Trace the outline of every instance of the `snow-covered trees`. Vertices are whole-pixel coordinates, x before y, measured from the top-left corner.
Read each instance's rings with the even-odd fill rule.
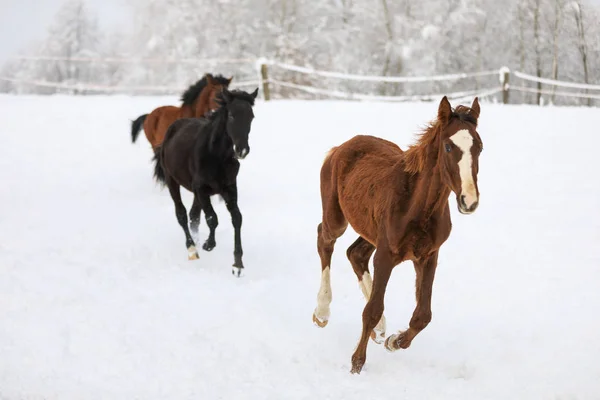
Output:
[[[21,62],[11,68],[17,70],[16,77],[24,81],[33,80],[39,80],[57,83],[74,84],[81,82],[93,82],[103,75],[102,67],[88,62],[72,61],[68,59],[87,58],[101,56],[101,46],[102,38],[97,21],[89,12],[83,0],[68,0],[59,11],[48,30],[46,39],[41,43],[35,44],[29,52],[33,55],[57,59],[48,61],[32,61],[27,63]],[[56,89],[45,87],[36,87],[37,92],[53,93]],[[27,86],[17,85],[20,91],[27,90]]]
[[[600,62],[600,30],[598,9],[587,0],[359,0],[128,0],[133,15],[127,35],[100,31],[94,17],[87,10],[84,0],[69,0],[58,14],[45,42],[28,52],[36,55],[66,57],[124,57],[132,62],[119,64],[98,64],[62,61],[20,63],[4,69],[14,75],[56,82],[90,82],[117,85],[165,85],[180,87],[189,83],[206,71],[235,76],[235,80],[255,79],[256,73],[252,62],[215,64],[210,59],[266,57],[321,69],[372,75],[422,75],[499,69],[502,65],[540,77],[585,82],[600,82],[600,70],[590,67]],[[342,81],[274,70],[272,74],[277,79],[341,90],[393,95],[463,90],[468,88],[497,86],[497,77],[458,81],[411,84],[383,84]],[[168,63],[133,61],[142,58],[158,59],[196,59],[205,61]],[[510,96],[515,101],[540,102],[542,95],[526,94]],[[278,96],[299,95],[294,89],[275,88]],[[588,102],[543,95],[545,101],[579,101],[582,105]],[[523,82],[511,82],[518,86],[543,87]]]

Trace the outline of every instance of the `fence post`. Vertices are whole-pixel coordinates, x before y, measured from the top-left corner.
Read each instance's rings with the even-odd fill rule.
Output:
[[[503,100],[503,104],[508,104],[509,102],[509,89],[510,69],[505,66],[500,69],[500,74],[499,78],[502,85]]]
[[[262,90],[262,96],[265,102],[270,100],[270,92],[268,74],[268,68],[267,66],[268,62],[266,58],[260,58],[256,61],[256,65],[259,77],[259,81],[261,82]]]

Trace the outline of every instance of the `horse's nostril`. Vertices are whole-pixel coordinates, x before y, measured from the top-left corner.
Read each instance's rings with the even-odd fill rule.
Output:
[[[465,195],[461,195],[460,198],[461,205],[465,207],[466,209],[466,204],[465,200],[466,196]]]

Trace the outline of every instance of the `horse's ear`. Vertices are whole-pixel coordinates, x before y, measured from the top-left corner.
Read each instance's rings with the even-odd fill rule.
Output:
[[[441,101],[439,105],[438,112],[438,119],[439,121],[444,123],[448,122],[450,118],[452,113],[452,109],[450,104],[446,96],[444,96]]]
[[[480,114],[480,108],[478,100],[478,97],[475,97],[471,107],[471,114],[476,118],[474,119],[478,119]]]
[[[213,78],[211,74],[206,74],[206,80],[208,85],[213,85],[213,81],[212,77]]]
[[[256,88],[255,91],[252,92],[251,95],[253,98],[253,99],[257,99],[256,98],[258,94],[258,88]]]
[[[234,77],[232,75],[231,77],[227,79],[228,83],[228,86],[230,84]]]

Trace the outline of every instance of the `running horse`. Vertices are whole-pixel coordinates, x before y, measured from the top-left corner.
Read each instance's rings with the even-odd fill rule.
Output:
[[[254,115],[253,108],[258,92],[258,88],[251,93],[239,90],[230,91],[225,89],[217,95],[218,109],[207,118],[185,118],[177,120],[169,127],[162,144],[156,148],[154,157],[155,167],[154,175],[157,181],[168,188],[175,207],[176,218],[185,235],[189,259],[194,260],[199,258],[191,233],[197,234],[200,221],[200,212],[204,210],[206,222],[209,228],[209,236],[203,245],[204,251],[210,251],[216,246],[215,233],[219,221],[211,203],[210,196],[219,195],[225,201],[234,229],[234,261],[232,274],[240,278],[243,269],[241,236],[242,216],[238,206],[237,177],[241,161],[250,153],[249,136]],[[181,186],[194,194],[194,200],[190,213],[190,229],[188,227],[187,211],[182,201],[180,191]]]
[[[199,118],[218,108],[216,97],[224,88],[228,88],[233,78],[226,78],[220,75],[214,76],[208,72],[199,80],[185,91],[181,98],[182,104],[180,107],[172,106],[163,106],[155,109],[149,114],[144,114],[131,123],[131,127],[132,143],[135,143],[143,124],[144,132],[154,151],[162,142],[169,126],[175,121],[182,118]]]
[[[460,214],[472,214],[479,204],[479,192],[477,183],[478,161],[482,148],[482,141],[477,131],[480,108],[477,97],[470,107],[460,106],[453,109],[445,95],[439,104],[437,118],[423,132],[416,143],[405,152],[392,142],[372,136],[359,135],[330,150],[321,168],[320,185],[322,204],[322,220],[317,229],[317,247],[322,269],[321,282],[312,321],[319,327],[327,326],[332,298],[330,279],[330,265],[335,242],[345,231],[349,223],[360,236],[348,249],[346,253],[367,302],[362,315],[362,334],[352,358],[351,373],[360,373],[366,360],[366,352],[369,336],[377,343],[382,343],[385,336],[384,298],[387,284],[394,267],[404,261],[412,260],[416,274],[416,306],[407,330],[393,334],[385,339],[384,347],[390,351],[408,348],[416,335],[428,325],[432,318],[431,307],[432,286],[437,265],[439,249],[448,238],[451,231],[449,196],[454,191]],[[375,251],[373,280],[369,272],[368,262]]]

